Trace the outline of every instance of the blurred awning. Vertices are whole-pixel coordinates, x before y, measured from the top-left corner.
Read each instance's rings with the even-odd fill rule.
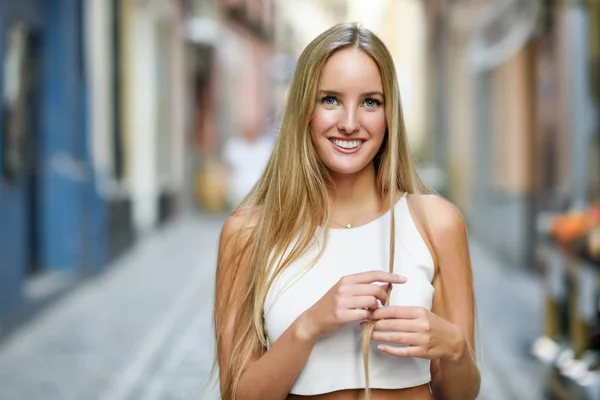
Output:
[[[475,70],[488,70],[499,66],[525,46],[533,35],[541,6],[539,0],[487,0],[478,2],[468,1],[455,1],[451,3],[450,24],[453,30],[465,33],[469,36],[469,50],[470,63]]]

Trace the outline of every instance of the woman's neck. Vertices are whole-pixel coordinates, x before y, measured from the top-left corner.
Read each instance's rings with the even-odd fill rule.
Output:
[[[339,174],[333,174],[334,188],[330,191],[331,199],[331,220],[347,223],[359,223],[356,219],[363,216],[368,218],[375,214],[380,213],[385,207],[384,202],[377,188],[375,168],[371,165],[358,173],[351,175],[340,176]]]

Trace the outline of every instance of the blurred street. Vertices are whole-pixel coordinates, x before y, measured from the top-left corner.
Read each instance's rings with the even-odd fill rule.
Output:
[[[208,382],[214,359],[212,308],[218,236],[228,210],[236,208],[262,175],[284,126],[283,117],[299,110],[288,98],[299,58],[306,46],[325,30],[343,21],[356,21],[379,36],[393,58],[395,74],[402,101],[402,118],[411,152],[424,184],[452,202],[462,212],[469,229],[477,308],[477,349],[483,380],[480,400],[600,400],[600,321],[600,1],[491,0],[0,0],[0,400],[105,400],[218,399],[218,381]]]
[[[49,400],[92,399],[107,400],[218,399],[214,386],[206,385],[213,359],[212,334],[211,326],[213,282],[218,237],[223,217],[196,215],[179,218],[166,227],[141,241],[137,246],[108,269],[105,275],[82,285],[27,324],[0,346],[0,399],[5,400],[42,399]],[[519,270],[496,260],[474,240],[471,242],[479,316],[479,324],[484,350],[481,356],[483,375],[483,389],[479,399],[518,400],[540,399],[540,370],[538,362],[527,356],[529,343],[540,333],[542,297],[538,281]]]

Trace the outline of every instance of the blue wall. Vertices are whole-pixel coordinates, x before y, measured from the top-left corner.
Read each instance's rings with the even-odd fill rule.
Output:
[[[17,249],[19,246],[12,241],[20,235],[12,235],[8,233],[20,224],[17,218],[11,218],[15,211],[14,200],[15,195],[6,185],[3,179],[0,177],[0,329],[8,311],[10,305],[18,296],[16,289],[19,278],[14,276],[15,272],[13,266],[19,263]],[[0,1],[0,95],[4,90],[4,84],[3,80],[4,72],[3,58],[5,41],[5,24],[6,6],[4,1]],[[0,166],[3,161],[3,127],[4,121],[2,112],[0,112]]]
[[[3,60],[7,26],[14,21],[21,21],[40,32],[42,38],[40,74],[40,110],[37,149],[38,181],[33,193],[30,183],[25,180],[10,184],[0,177],[0,324],[13,320],[27,302],[22,290],[30,255],[35,244],[42,273],[57,270],[72,270],[77,274],[85,275],[96,271],[107,263],[107,223],[105,203],[97,194],[89,147],[88,134],[87,91],[84,71],[81,18],[82,0],[0,0],[0,93],[2,93]],[[31,198],[35,199],[38,219],[34,222],[29,205]],[[30,242],[30,228],[36,230],[37,240]],[[0,114],[0,140],[2,137],[2,118]]]
[[[96,176],[96,172],[91,164],[92,156],[89,151],[90,150],[89,135],[84,135],[83,150],[83,157],[90,172],[89,178],[84,187],[85,195],[85,208],[83,218],[85,238],[85,248],[83,256],[83,267],[84,273],[93,273],[99,270],[107,264],[109,260],[108,231],[108,203],[106,199],[101,198],[96,188],[97,181]],[[82,124],[81,129],[85,132],[89,132],[88,97],[89,93],[87,84],[85,80],[81,87],[83,95],[83,109],[81,122]]]
[[[41,147],[43,162],[47,167],[43,169],[40,190],[42,201],[41,208],[41,260],[46,269],[69,269],[79,267],[86,271],[95,270],[104,263],[105,248],[104,209],[102,200],[98,198],[95,188],[94,172],[90,160],[87,123],[87,99],[81,23],[81,0],[47,0],[44,4],[46,31],[45,59],[47,63],[44,71],[43,127]]]
[[[46,31],[44,51],[45,66],[43,79],[44,83],[42,104],[43,112],[42,120],[43,130],[40,145],[42,156],[42,166],[39,192],[41,196],[41,249],[40,257],[43,265],[49,269],[66,269],[81,264],[83,251],[82,234],[82,201],[85,195],[83,182],[85,171],[81,169],[82,163],[81,139],[84,135],[80,121],[82,97],[78,55],[79,37],[77,37],[77,0],[47,0],[44,5]]]
[[[28,260],[27,243],[30,228],[28,222],[29,215],[27,209],[27,187],[24,181],[9,182],[0,176],[0,327],[6,321],[11,319],[22,299],[22,282]],[[7,28],[15,21],[20,21],[26,24],[29,28],[41,30],[40,0],[22,0],[18,2],[7,0],[0,0],[0,94],[4,89],[4,71],[3,58],[5,50]],[[0,166],[3,158],[2,140],[5,133],[2,113],[0,113]]]

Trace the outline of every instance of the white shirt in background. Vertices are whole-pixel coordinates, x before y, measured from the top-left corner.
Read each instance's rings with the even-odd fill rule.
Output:
[[[249,192],[258,180],[262,173],[271,154],[273,146],[273,140],[272,136],[262,135],[252,142],[242,137],[231,137],[226,143],[223,150],[223,156],[230,169],[228,181],[228,198],[230,205],[234,207],[238,205]]]

